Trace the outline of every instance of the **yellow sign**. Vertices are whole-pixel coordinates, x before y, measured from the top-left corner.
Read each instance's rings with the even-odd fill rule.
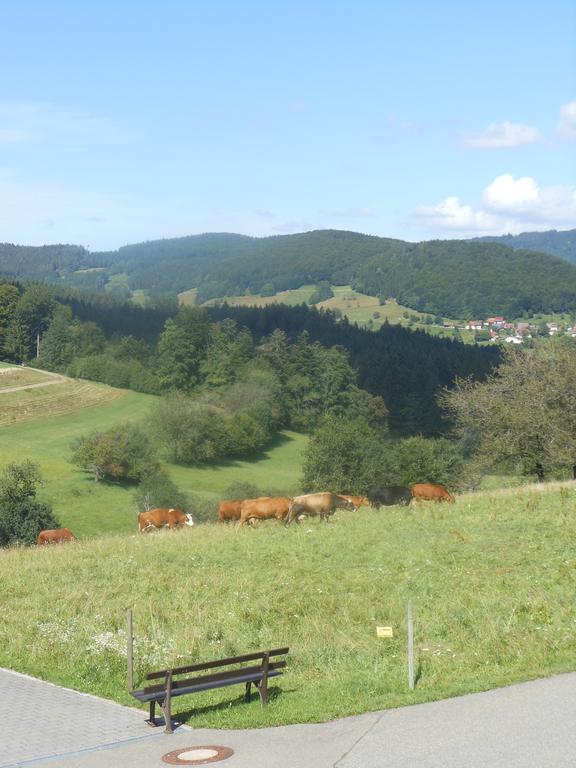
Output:
[[[393,638],[393,628],[384,626],[376,626],[377,638]]]

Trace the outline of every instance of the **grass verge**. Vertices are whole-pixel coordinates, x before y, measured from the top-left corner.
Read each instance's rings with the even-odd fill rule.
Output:
[[[477,691],[575,668],[576,632],[576,517],[573,486],[542,491],[514,490],[507,494],[468,497],[452,504],[338,513],[330,524],[306,523],[286,529],[267,523],[254,530],[212,525],[148,536],[113,536],[59,547],[0,551],[0,578],[4,587],[0,631],[0,665],[130,704],[125,687],[124,608],[134,607],[137,675],[169,663],[179,664],[287,644],[291,649],[288,672],[273,685],[272,705],[263,710],[257,701],[244,705],[239,687],[176,699],[174,710],[198,727],[248,727],[315,721]],[[418,682],[415,692],[406,690],[406,600],[414,600]],[[394,639],[377,639],[375,626],[393,625]]]

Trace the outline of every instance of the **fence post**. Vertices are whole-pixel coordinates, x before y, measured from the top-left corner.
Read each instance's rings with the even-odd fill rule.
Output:
[[[132,611],[129,607],[126,611],[127,627],[127,680],[129,692],[134,689],[133,669],[133,639],[132,616]]]
[[[413,618],[412,601],[408,601],[408,684],[410,690],[414,690],[414,633]]]

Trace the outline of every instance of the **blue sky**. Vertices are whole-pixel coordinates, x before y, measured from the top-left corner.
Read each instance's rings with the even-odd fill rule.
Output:
[[[97,251],[143,240],[213,231],[274,235],[320,228],[338,228],[412,240],[576,227],[576,4],[565,1],[402,2],[333,2],[157,1],[39,2],[0,0],[0,241],[33,244],[72,241]]]

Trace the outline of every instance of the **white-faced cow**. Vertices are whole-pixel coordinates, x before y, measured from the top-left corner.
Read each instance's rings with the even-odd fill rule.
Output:
[[[139,528],[140,533],[162,528],[167,527],[171,529],[185,526],[193,526],[194,524],[191,514],[187,514],[178,509],[170,508],[156,508],[148,511],[140,512],[138,516]]]

